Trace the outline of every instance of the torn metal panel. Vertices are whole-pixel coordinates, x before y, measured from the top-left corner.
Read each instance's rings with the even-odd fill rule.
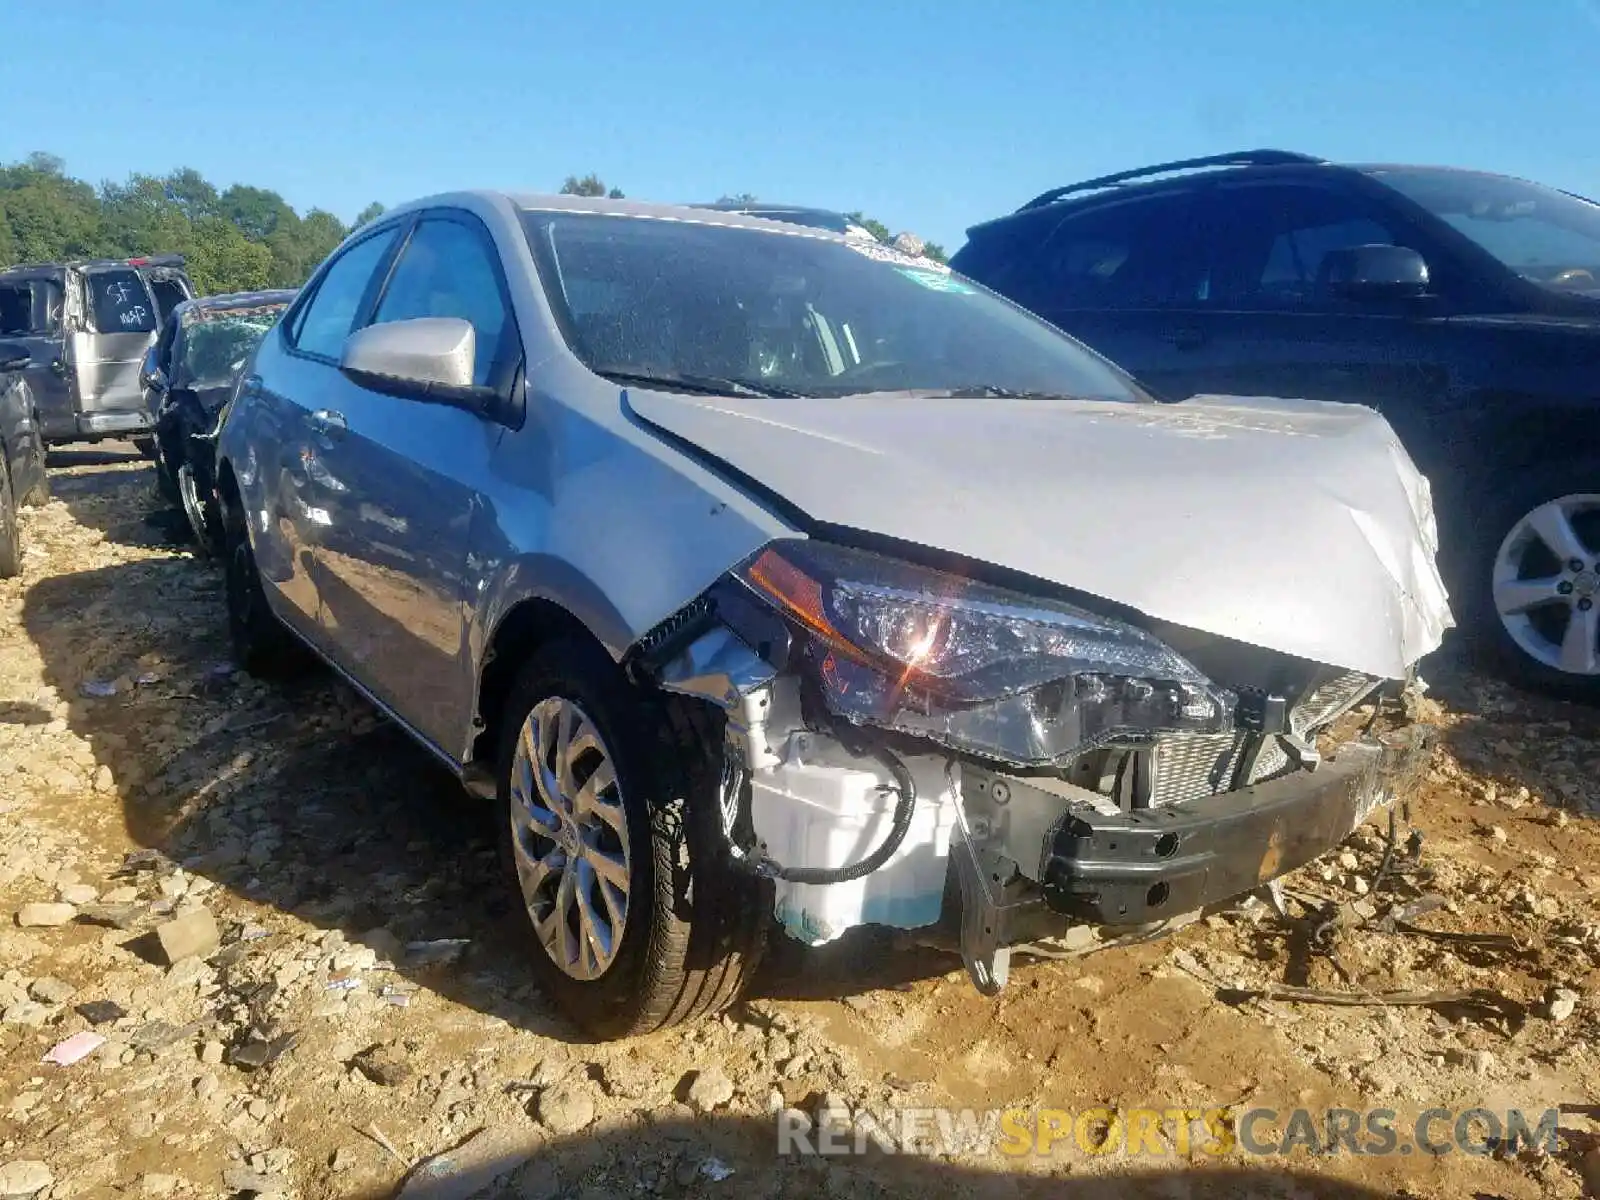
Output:
[[[1265,399],[1207,398],[1170,406],[1071,400],[941,399],[900,393],[809,399],[777,408],[769,401],[694,397],[634,390],[629,401],[644,420],[711,453],[822,523],[873,533],[1011,569],[1134,608],[1147,616],[1365,674],[1397,679],[1438,644],[1452,620],[1437,568],[1429,488],[1382,417],[1361,406]]]

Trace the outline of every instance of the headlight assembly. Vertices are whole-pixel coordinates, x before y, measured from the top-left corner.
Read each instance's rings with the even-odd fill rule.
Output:
[[[869,553],[806,540],[774,542],[737,572],[742,582],[808,634],[807,651],[829,710],[848,720],[914,734],[986,757],[1037,765],[1057,762],[1115,738],[1171,732],[1219,732],[1231,726],[1235,697],[1145,630],[1067,604],[1004,590]]]

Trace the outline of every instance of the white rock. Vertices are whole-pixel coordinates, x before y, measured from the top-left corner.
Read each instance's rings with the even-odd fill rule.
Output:
[[[50,1186],[54,1181],[53,1174],[44,1162],[37,1160],[14,1160],[0,1167],[0,1198],[13,1198],[30,1197]]]
[[[25,928],[55,927],[64,925],[72,921],[76,914],[76,908],[70,903],[33,902],[23,905],[18,911],[16,916],[17,924]]]

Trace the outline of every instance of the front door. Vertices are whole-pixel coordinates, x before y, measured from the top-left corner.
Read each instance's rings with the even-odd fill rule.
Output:
[[[256,477],[255,553],[260,574],[279,614],[317,643],[323,643],[317,563],[318,549],[330,537],[339,481],[330,474],[327,458],[337,431],[329,429],[323,416],[338,403],[348,383],[336,367],[345,340],[360,315],[370,310],[371,299],[385,273],[399,230],[391,225],[342,250],[308,287],[310,295],[258,349],[255,372],[241,380],[240,393],[251,400],[243,409],[251,423],[248,443],[255,460],[246,466]],[[329,651],[340,664],[351,668],[360,648],[329,644]]]
[[[322,449],[329,477],[340,485],[325,495],[331,523],[318,553],[318,576],[325,636],[342,646],[360,646],[362,681],[418,732],[452,757],[459,755],[462,719],[471,702],[472,682],[465,642],[466,561],[481,483],[503,428],[460,409],[373,392],[341,378],[323,415],[326,443]],[[501,386],[515,369],[522,351],[492,240],[475,217],[454,211],[428,215],[415,226],[374,309],[373,324],[429,316],[468,319],[476,333],[475,383]]]
[[[66,272],[59,267],[10,274],[0,286],[0,340],[20,344],[28,349],[32,360],[23,372],[36,409],[43,435],[47,440],[67,440],[76,435],[76,415],[65,356],[66,338],[64,331]]]
[[[1193,336],[1181,378],[1184,391],[1310,399],[1361,404],[1383,413],[1426,472],[1430,451],[1450,443],[1447,410],[1452,381],[1445,363],[1455,266],[1436,245],[1419,242],[1413,231],[1362,195],[1301,183],[1219,185],[1212,193],[1206,228],[1211,253],[1209,298],[1181,319]],[[1411,246],[1430,261],[1434,294],[1423,297],[1364,300],[1345,298],[1329,287],[1323,265],[1332,251],[1374,244]]]

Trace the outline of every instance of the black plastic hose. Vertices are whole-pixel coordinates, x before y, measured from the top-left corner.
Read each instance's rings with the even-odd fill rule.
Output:
[[[851,865],[837,868],[803,867],[786,867],[771,860],[763,860],[757,865],[760,872],[792,883],[822,885],[848,882],[863,877],[879,869],[903,844],[913,819],[916,791],[913,779],[902,761],[890,751],[881,747],[874,747],[870,753],[889,770],[896,780],[895,785],[882,785],[882,790],[898,790],[899,798],[894,809],[890,831],[883,842],[868,856]]]

